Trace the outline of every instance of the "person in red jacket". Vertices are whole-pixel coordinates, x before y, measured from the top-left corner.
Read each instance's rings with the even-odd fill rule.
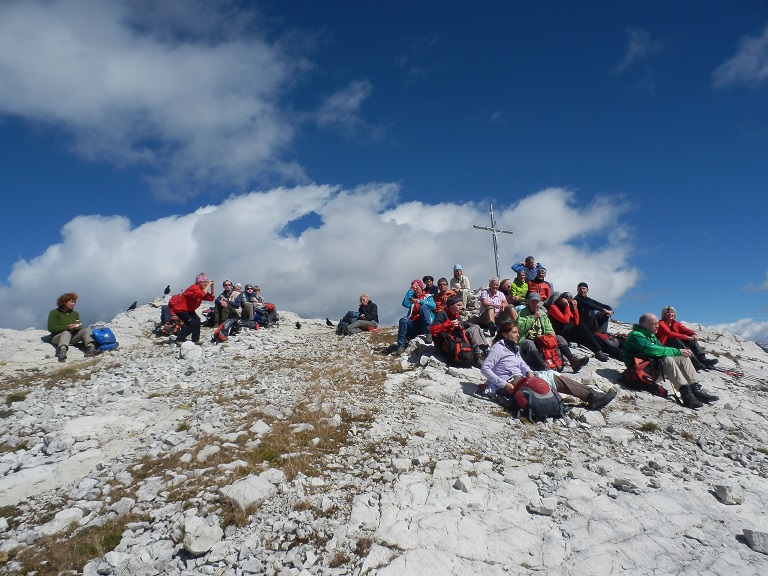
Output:
[[[606,349],[608,344],[594,336],[592,332],[585,325],[580,322],[580,316],[577,303],[570,292],[554,292],[553,301],[548,310],[548,314],[555,333],[560,335],[568,341],[583,345],[594,353],[596,359],[603,362],[608,360],[607,353],[617,359],[621,358],[619,349]]]
[[[528,281],[528,294],[535,292],[539,294],[542,302],[546,301],[552,294],[552,285],[547,281],[545,280],[547,269],[539,265],[536,278]]]
[[[662,309],[661,318],[656,335],[662,345],[680,349],[687,348],[694,354],[691,359],[696,370],[712,368],[719,361],[716,359],[708,359],[698,343],[698,338],[695,332],[680,323],[676,319],[676,310],[671,306],[666,306]]]
[[[483,334],[482,330],[478,325],[462,321],[461,316],[461,311],[463,307],[462,297],[459,295],[452,295],[447,301],[444,309],[436,313],[429,330],[434,338],[439,332],[450,332],[454,330],[464,330],[468,340],[473,349],[474,359],[474,367],[481,368],[484,357],[484,353],[488,350],[488,344]]]
[[[203,301],[211,301],[215,300],[214,289],[214,282],[201,273],[196,277],[196,281],[180,294],[174,295],[169,302],[170,312],[180,318],[185,323],[177,334],[169,337],[169,342],[183,343],[190,334],[193,343],[199,343],[201,321],[196,311]]]

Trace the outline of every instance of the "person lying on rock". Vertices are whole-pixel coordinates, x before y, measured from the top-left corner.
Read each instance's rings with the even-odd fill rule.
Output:
[[[484,394],[493,395],[499,390],[504,390],[512,395],[515,383],[522,378],[535,376],[534,372],[522,358],[518,344],[519,336],[519,329],[516,323],[509,321],[500,325],[487,357],[481,366],[481,372],[487,378]],[[615,389],[605,392],[590,388],[584,384],[555,372],[553,377],[558,392],[574,396],[585,402],[589,410],[598,410],[610,403],[616,396]]]
[[[57,308],[52,310],[49,314],[47,327],[52,336],[51,341],[56,348],[56,356],[59,362],[66,362],[69,345],[82,342],[85,346],[85,356],[89,357],[98,354],[93,340],[90,328],[83,328],[78,312],[74,310],[78,297],[76,293],[64,293],[57,300]]]
[[[656,335],[662,345],[673,347],[680,349],[686,348],[692,351],[691,361],[698,372],[698,370],[711,368],[719,362],[715,358],[709,359],[699,345],[696,333],[691,329],[686,327],[676,320],[676,310],[671,306],[666,306],[662,309],[661,318]]]
[[[712,403],[720,398],[707,393],[697,381],[697,373],[691,361],[692,351],[687,348],[680,349],[662,345],[656,335],[659,325],[658,318],[651,313],[645,313],[640,318],[626,338],[623,349],[624,362],[628,369],[633,369],[635,365],[635,358],[646,360],[651,359],[659,359],[661,363],[662,373],[665,378],[669,380],[675,391],[679,392],[683,405],[694,410],[703,407],[704,403]]]

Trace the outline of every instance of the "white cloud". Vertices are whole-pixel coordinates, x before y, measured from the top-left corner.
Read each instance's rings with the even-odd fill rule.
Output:
[[[338,318],[356,305],[358,295],[366,291],[379,306],[382,323],[392,323],[403,313],[399,303],[411,279],[426,275],[450,277],[454,263],[461,263],[475,288],[482,287],[495,272],[490,234],[471,227],[487,218],[486,205],[477,203],[431,205],[419,202],[399,203],[396,184],[370,184],[350,190],[318,185],[276,189],[232,197],[219,205],[204,207],[190,214],[160,219],[134,227],[123,217],[81,216],[63,226],[61,243],[51,246],[35,259],[17,262],[0,294],[5,302],[25,302],[0,308],[0,326],[15,328],[43,327],[60,293],[71,291],[79,293],[78,309],[85,323],[109,320],[135,300],[143,304],[158,296],[169,282],[174,292],[185,289],[202,270],[219,283],[225,278],[260,284],[266,297],[280,309],[294,311],[307,318]],[[556,290],[572,289],[584,279],[601,299],[617,306],[622,295],[637,282],[638,271],[628,265],[631,248],[629,237],[614,235],[626,206],[617,199],[597,198],[587,206],[578,206],[571,191],[550,188],[510,205],[495,205],[498,226],[516,231],[513,236],[499,238],[502,275],[513,276],[509,265],[531,253],[547,266]],[[319,226],[291,235],[285,225],[314,212],[322,221]]]
[[[328,97],[319,108],[315,115],[316,122],[322,126],[338,125],[345,130],[349,131],[354,129],[362,124],[360,113],[361,108],[366,99],[371,95],[373,87],[369,81],[354,81],[342,90]]]
[[[96,0],[28,0],[4,2],[0,22],[0,112],[64,130],[74,151],[85,158],[104,160],[120,166],[139,166],[145,169],[161,195],[194,194],[201,186],[241,187],[258,177],[279,177],[281,181],[300,182],[306,179],[300,166],[283,159],[294,137],[295,126],[278,105],[281,95],[309,65],[303,58],[289,56],[275,44],[246,33],[237,24],[247,13],[225,16],[227,2],[212,3],[196,2],[131,3]]]
[[[731,323],[710,326],[714,329],[735,334],[740,336],[747,340],[763,342],[764,343],[768,342],[768,321],[760,321],[749,318],[745,318]]]
[[[654,39],[647,30],[634,27],[628,27],[625,32],[627,37],[625,53],[622,59],[615,67],[616,72],[624,71],[635,64],[649,60],[662,52],[666,43],[662,40]]]
[[[723,87],[738,84],[758,84],[768,79],[768,26],[766,26],[761,35],[754,37],[748,37],[742,38],[738,51],[734,56],[716,68],[713,74],[713,82],[716,87]]]

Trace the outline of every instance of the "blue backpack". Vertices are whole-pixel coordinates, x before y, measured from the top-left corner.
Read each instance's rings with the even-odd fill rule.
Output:
[[[114,334],[109,327],[101,325],[102,326],[95,326],[92,330],[92,338],[97,348],[101,351],[108,351],[117,349],[119,345]]]

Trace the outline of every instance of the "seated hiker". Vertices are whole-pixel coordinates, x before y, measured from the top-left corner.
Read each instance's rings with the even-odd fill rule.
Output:
[[[587,326],[593,332],[608,333],[608,326],[609,320],[614,313],[611,307],[595,300],[587,296],[589,288],[586,282],[580,282],[577,287],[577,294],[575,298],[578,306],[581,322]]]
[[[669,380],[675,391],[679,392],[684,406],[693,409],[701,408],[703,404],[717,401],[718,397],[707,393],[697,381],[697,374],[691,362],[692,351],[687,348],[680,349],[662,345],[656,336],[659,325],[658,318],[651,313],[645,313],[640,318],[626,338],[623,348],[624,362],[628,370],[632,370],[635,366],[635,358],[646,360],[659,360],[663,376]]]
[[[483,355],[484,351],[488,349],[488,344],[479,326],[461,320],[461,311],[463,307],[461,296],[457,295],[453,295],[449,299],[445,308],[435,314],[434,319],[430,327],[430,331],[433,337],[433,341],[437,342],[438,334],[445,332],[464,331],[472,348],[474,359],[474,366],[479,368],[482,364]]]
[[[673,347],[681,349],[686,348],[692,351],[691,361],[696,369],[707,369],[711,368],[718,363],[717,359],[708,359],[698,343],[698,338],[695,331],[681,324],[676,318],[676,310],[671,306],[665,306],[662,310],[661,318],[656,335],[662,345]]]
[[[524,261],[512,265],[511,268],[516,272],[523,271],[526,276],[525,278],[526,282],[536,279],[539,267],[543,267],[540,263],[536,263],[533,256],[528,256]]]
[[[359,315],[357,320],[346,327],[346,334],[350,335],[378,328],[378,312],[377,305],[371,301],[367,294],[362,294],[359,298],[360,304],[358,310]]]
[[[541,300],[545,301],[551,297],[553,288],[550,282],[546,281],[546,268],[539,266],[537,269],[537,274],[536,278],[527,282],[528,286],[528,294],[535,292],[541,296]]]
[[[260,292],[260,288],[251,284],[246,284],[244,292],[241,298],[242,318],[248,320],[259,320],[253,316],[254,314],[260,317],[266,303]]]
[[[450,297],[456,295],[454,291],[449,289],[448,280],[443,277],[438,280],[437,284],[438,292],[432,296],[435,303],[435,312],[437,312],[444,309],[447,301]]]
[[[478,322],[482,327],[487,328],[492,336],[495,334],[497,328],[496,317],[506,311],[509,307],[505,295],[499,291],[500,281],[498,277],[492,277],[489,281],[489,286],[481,292],[480,301],[481,301],[480,312]],[[516,320],[517,316],[517,312],[511,308],[510,313],[512,321]]]
[[[519,327],[513,322],[505,322],[500,325],[488,354],[482,365],[481,372],[487,378],[485,394],[492,395],[500,390],[509,394],[513,393],[514,385],[521,377],[534,377],[534,372],[525,361],[521,355],[518,344],[519,336]],[[590,410],[597,410],[605,406],[612,401],[616,394],[614,389],[606,393],[592,389],[577,381],[559,374],[555,373],[553,377],[558,392],[565,393],[576,397],[585,402]]]
[[[470,292],[471,291],[469,278],[464,274],[461,264],[455,264],[453,270],[453,276],[450,280],[449,288],[455,293],[462,296],[463,307],[467,308]]]
[[[431,336],[429,329],[433,319],[435,304],[432,296],[424,292],[422,280],[415,279],[411,283],[411,287],[406,293],[402,302],[402,306],[408,309],[407,315],[399,319],[397,343],[397,353],[400,354],[404,352],[407,340],[411,340],[419,335],[428,335],[427,341],[431,343]]]
[[[552,299],[552,303],[549,307],[547,312],[555,333],[560,335],[570,342],[575,342],[584,346],[594,353],[596,359],[603,362],[609,360],[604,351],[610,345],[603,340],[596,337],[585,325],[581,324],[577,304],[570,292],[554,292]],[[612,347],[611,353],[615,358],[621,359],[619,348]]]
[[[526,274],[524,270],[517,271],[516,279],[510,283],[508,298],[508,301],[511,305],[516,307],[523,304],[524,306],[528,291],[528,286],[526,278]]]
[[[47,327],[51,335],[51,342],[56,348],[56,356],[59,362],[66,361],[69,346],[80,343],[85,344],[85,356],[89,357],[98,354],[92,338],[92,332],[90,328],[83,328],[78,311],[74,310],[78,297],[76,293],[64,293],[57,300],[57,308],[49,312]]]
[[[184,324],[176,334],[169,337],[169,342],[183,342],[191,334],[191,342],[199,343],[201,321],[196,312],[202,302],[215,300],[214,291],[214,282],[201,273],[196,278],[195,282],[180,294],[174,295],[169,302],[169,309],[171,313],[179,317]]]
[[[242,298],[241,292],[235,290],[233,283],[229,280],[223,281],[223,290],[216,300],[215,304],[214,319],[214,325],[217,326],[225,322],[230,318],[241,318]]]
[[[546,311],[540,308],[541,297],[536,291],[528,294],[526,301],[526,307],[521,310],[516,321],[520,334],[520,342],[521,352],[527,364],[537,370],[542,370],[553,367],[552,363],[558,363],[556,355],[558,351],[562,357],[567,358],[574,373],[578,372],[589,361],[588,357],[577,358],[573,356],[567,341],[561,336],[555,334]],[[562,370],[562,359],[560,359],[558,370]],[[550,357],[545,359],[545,355]]]
[[[424,286],[424,290],[425,292],[434,296],[438,291],[438,287],[434,283],[434,278],[426,274],[422,279]]]

